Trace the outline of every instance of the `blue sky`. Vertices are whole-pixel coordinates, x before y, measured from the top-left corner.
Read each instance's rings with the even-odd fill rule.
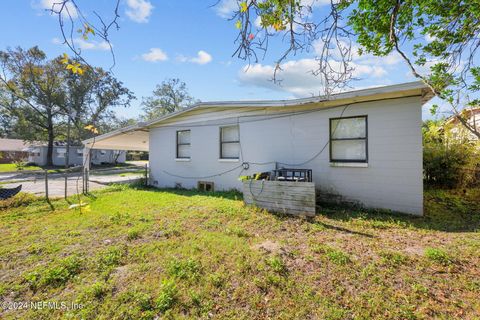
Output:
[[[272,42],[267,56],[256,64],[252,64],[245,73],[247,63],[234,57],[236,30],[233,22],[228,20],[235,0],[221,0],[219,4],[212,8],[217,0],[122,0],[119,10],[119,20],[120,30],[111,32],[111,39],[116,57],[116,65],[113,70],[115,76],[134,92],[137,98],[129,109],[116,109],[121,117],[135,117],[139,115],[141,98],[149,95],[156,85],[167,78],[179,78],[186,83],[191,94],[202,101],[217,100],[283,99],[311,96],[321,91],[320,79],[309,74],[315,66],[315,47],[309,52],[290,57],[283,66],[284,72],[279,76],[283,79],[281,87],[271,82],[273,63],[287,46],[279,37]],[[3,8],[0,12],[0,25],[2,32],[0,39],[0,49],[18,46],[25,48],[37,45],[52,58],[69,50],[59,41],[61,37],[57,19],[45,11],[56,0],[8,0],[1,3]],[[395,54],[385,58],[355,57],[353,62],[356,68],[355,75],[361,79],[350,84],[355,88],[393,84],[415,80],[408,73],[406,65]],[[77,45],[83,48],[83,53],[90,63],[108,69],[112,63],[111,55],[104,45],[94,37],[87,42],[78,39]],[[114,0],[100,0],[94,1],[78,0],[88,18],[93,18],[93,9],[106,17],[112,14]],[[314,13],[321,13],[323,0],[319,0]]]

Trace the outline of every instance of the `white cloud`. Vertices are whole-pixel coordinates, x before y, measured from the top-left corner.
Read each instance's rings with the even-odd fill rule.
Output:
[[[237,0],[220,0],[220,2],[216,4],[215,8],[217,15],[218,15],[223,18],[231,18],[233,14],[234,11],[238,9],[238,7]]]
[[[177,59],[178,61],[183,62],[189,62],[198,64],[203,65],[208,63],[212,61],[212,56],[208,53],[202,50],[198,51],[198,52],[196,57],[189,58],[189,57],[182,56],[178,56]]]
[[[74,45],[78,47],[79,49],[84,50],[94,50],[105,51],[110,50],[110,48],[109,44],[105,41],[86,40],[82,38],[78,37],[80,38],[74,38],[73,41]],[[53,38],[52,43],[60,45],[64,43],[61,39],[57,38]]]
[[[324,91],[324,78],[320,75],[311,74],[313,70],[317,70],[319,66],[317,59],[307,59],[293,60],[283,63],[281,66],[282,71],[277,73],[277,80],[281,80],[280,84],[276,84],[272,80],[274,73],[274,65],[268,65],[256,64],[244,67],[239,73],[238,77],[241,83],[290,93],[297,97],[303,97],[322,94]],[[353,77],[357,78],[382,79],[388,73],[384,68],[378,65],[369,65],[352,62],[349,65],[354,68]],[[339,62],[333,60],[329,62],[331,67],[340,70],[341,66]]]
[[[64,8],[63,6],[63,2],[58,0],[40,0],[36,3],[32,3],[34,4],[31,6],[44,10],[46,10],[53,14],[57,13],[57,14],[61,12],[63,17],[66,18],[70,18],[75,19],[78,17],[78,13],[73,3],[69,2],[66,2]]]
[[[159,48],[151,48],[148,53],[145,53],[141,55],[141,58],[146,61],[151,62],[165,61],[168,60],[168,56],[167,55],[164,51]]]
[[[150,1],[146,0],[127,0],[126,3],[128,7],[128,8],[125,12],[128,17],[132,20],[139,23],[144,23],[148,22],[149,17],[151,14],[154,7],[153,6]]]

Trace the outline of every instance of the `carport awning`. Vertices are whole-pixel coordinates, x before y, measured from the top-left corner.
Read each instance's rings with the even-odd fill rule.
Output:
[[[83,141],[85,148],[98,149],[118,150],[141,151],[149,151],[149,133],[148,128],[144,128],[142,122],[134,125],[116,130],[94,138]]]

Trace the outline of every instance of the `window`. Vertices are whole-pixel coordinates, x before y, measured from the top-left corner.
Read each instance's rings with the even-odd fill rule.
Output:
[[[330,120],[330,162],[367,162],[368,158],[367,127],[367,116],[359,116],[357,117],[335,118]]]
[[[100,154],[102,155],[106,155],[107,151],[105,150],[100,150]]]
[[[83,149],[77,149],[77,155],[79,156],[83,156]]]
[[[220,127],[220,159],[239,159],[240,153],[240,143],[239,128],[237,124],[236,126]]]
[[[198,181],[197,185],[197,189],[201,191],[207,192],[211,192],[214,191],[214,182]]]
[[[57,157],[60,158],[64,158],[66,153],[66,149],[64,148],[58,148],[57,151]]]
[[[190,159],[190,145],[191,147],[190,139],[190,130],[182,130],[176,132],[176,158],[181,159]]]

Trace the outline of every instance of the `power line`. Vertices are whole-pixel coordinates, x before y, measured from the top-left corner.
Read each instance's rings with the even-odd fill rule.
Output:
[[[304,165],[312,161],[322,154],[323,152],[329,144],[328,140],[323,147],[313,156],[307,160],[303,162],[294,164],[280,162],[276,161],[260,162],[256,162],[244,161],[239,165],[231,169],[218,173],[206,176],[197,177],[193,176],[183,176],[171,173],[165,170],[161,170],[166,174],[175,177],[185,179],[206,179],[215,177],[223,175],[231,172],[243,167],[241,172],[248,169],[250,165],[257,165],[282,164],[288,166],[296,167]],[[237,117],[237,124],[239,128],[239,141],[240,155],[243,161],[244,160],[243,153],[242,144],[242,140],[240,136],[240,122],[238,121],[239,117]],[[339,117],[341,118],[350,104],[344,107]],[[334,134],[338,126],[338,125],[334,128],[333,132]],[[313,110],[308,110],[311,112]],[[314,111],[319,111],[318,109]]]

